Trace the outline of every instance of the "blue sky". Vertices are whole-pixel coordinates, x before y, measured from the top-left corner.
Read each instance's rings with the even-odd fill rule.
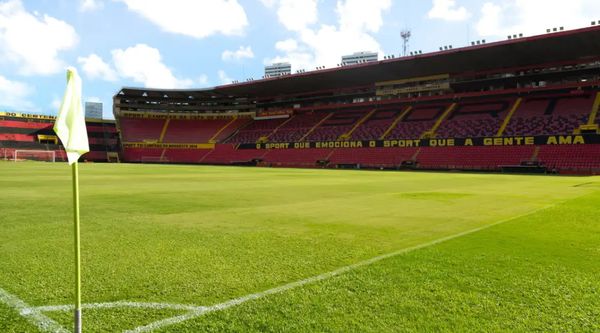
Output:
[[[0,110],[55,114],[64,89],[65,69],[69,65],[78,68],[84,81],[84,99],[104,102],[104,117],[112,119],[111,96],[123,86],[169,88],[199,88],[229,83],[232,79],[261,78],[265,64],[280,61],[291,61],[294,70],[301,69],[311,70],[316,66],[335,66],[342,55],[358,51],[377,51],[381,54],[400,54],[402,44],[399,34],[404,28],[412,31],[410,50],[435,51],[442,45],[464,46],[477,39],[504,40],[508,34],[523,33],[527,36],[544,33],[546,28],[560,26],[575,28],[589,26],[591,20],[600,20],[600,0],[493,0],[485,1],[463,0],[0,0]]]

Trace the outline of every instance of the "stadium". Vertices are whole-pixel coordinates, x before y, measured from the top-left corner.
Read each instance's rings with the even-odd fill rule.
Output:
[[[597,39],[600,35],[600,26],[411,56],[223,86],[201,90],[161,90],[124,88],[114,96],[114,114],[117,122],[88,123],[93,151],[85,159],[98,162],[119,159],[124,162],[278,166],[296,167],[508,171],[572,174],[596,174],[600,172],[598,114],[600,103],[597,72],[599,64]],[[4,159],[15,159],[14,151],[33,150],[51,150],[59,158],[65,158],[51,132],[52,117],[3,113],[2,140]]]
[[[512,36],[499,42],[476,41],[465,47],[446,47],[432,53],[418,53],[278,75],[202,89],[121,88],[113,97],[114,120],[86,119],[90,151],[80,158],[81,184],[84,331],[99,332],[534,332],[595,332],[600,330],[600,223],[600,190],[600,59],[600,24],[573,30],[556,29],[535,37]],[[57,117],[4,111],[0,115],[0,183],[3,191],[0,242],[0,332],[68,332],[72,324],[72,249],[70,187],[66,162],[67,153],[52,127]]]

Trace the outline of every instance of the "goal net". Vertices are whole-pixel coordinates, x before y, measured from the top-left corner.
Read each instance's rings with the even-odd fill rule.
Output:
[[[56,155],[55,151],[35,150],[15,150],[14,155],[14,162],[23,161],[35,161],[56,162]]]

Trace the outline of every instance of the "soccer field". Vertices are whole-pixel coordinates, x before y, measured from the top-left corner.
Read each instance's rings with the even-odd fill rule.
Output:
[[[374,172],[189,166],[81,164],[81,196],[84,332],[317,332],[600,331],[600,178],[434,173]],[[71,331],[74,269],[70,170],[66,164],[0,162],[0,332]]]

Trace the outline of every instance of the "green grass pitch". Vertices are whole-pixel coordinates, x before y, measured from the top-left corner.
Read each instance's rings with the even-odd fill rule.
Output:
[[[84,332],[159,332],[510,332],[600,332],[600,178],[434,173],[374,172],[221,167],[84,164],[80,165],[83,273]],[[50,321],[58,327],[72,328],[73,247],[70,170],[66,164],[3,162],[0,167],[0,332],[39,332]],[[43,320],[31,319],[34,310]],[[292,283],[318,277],[298,284]]]

